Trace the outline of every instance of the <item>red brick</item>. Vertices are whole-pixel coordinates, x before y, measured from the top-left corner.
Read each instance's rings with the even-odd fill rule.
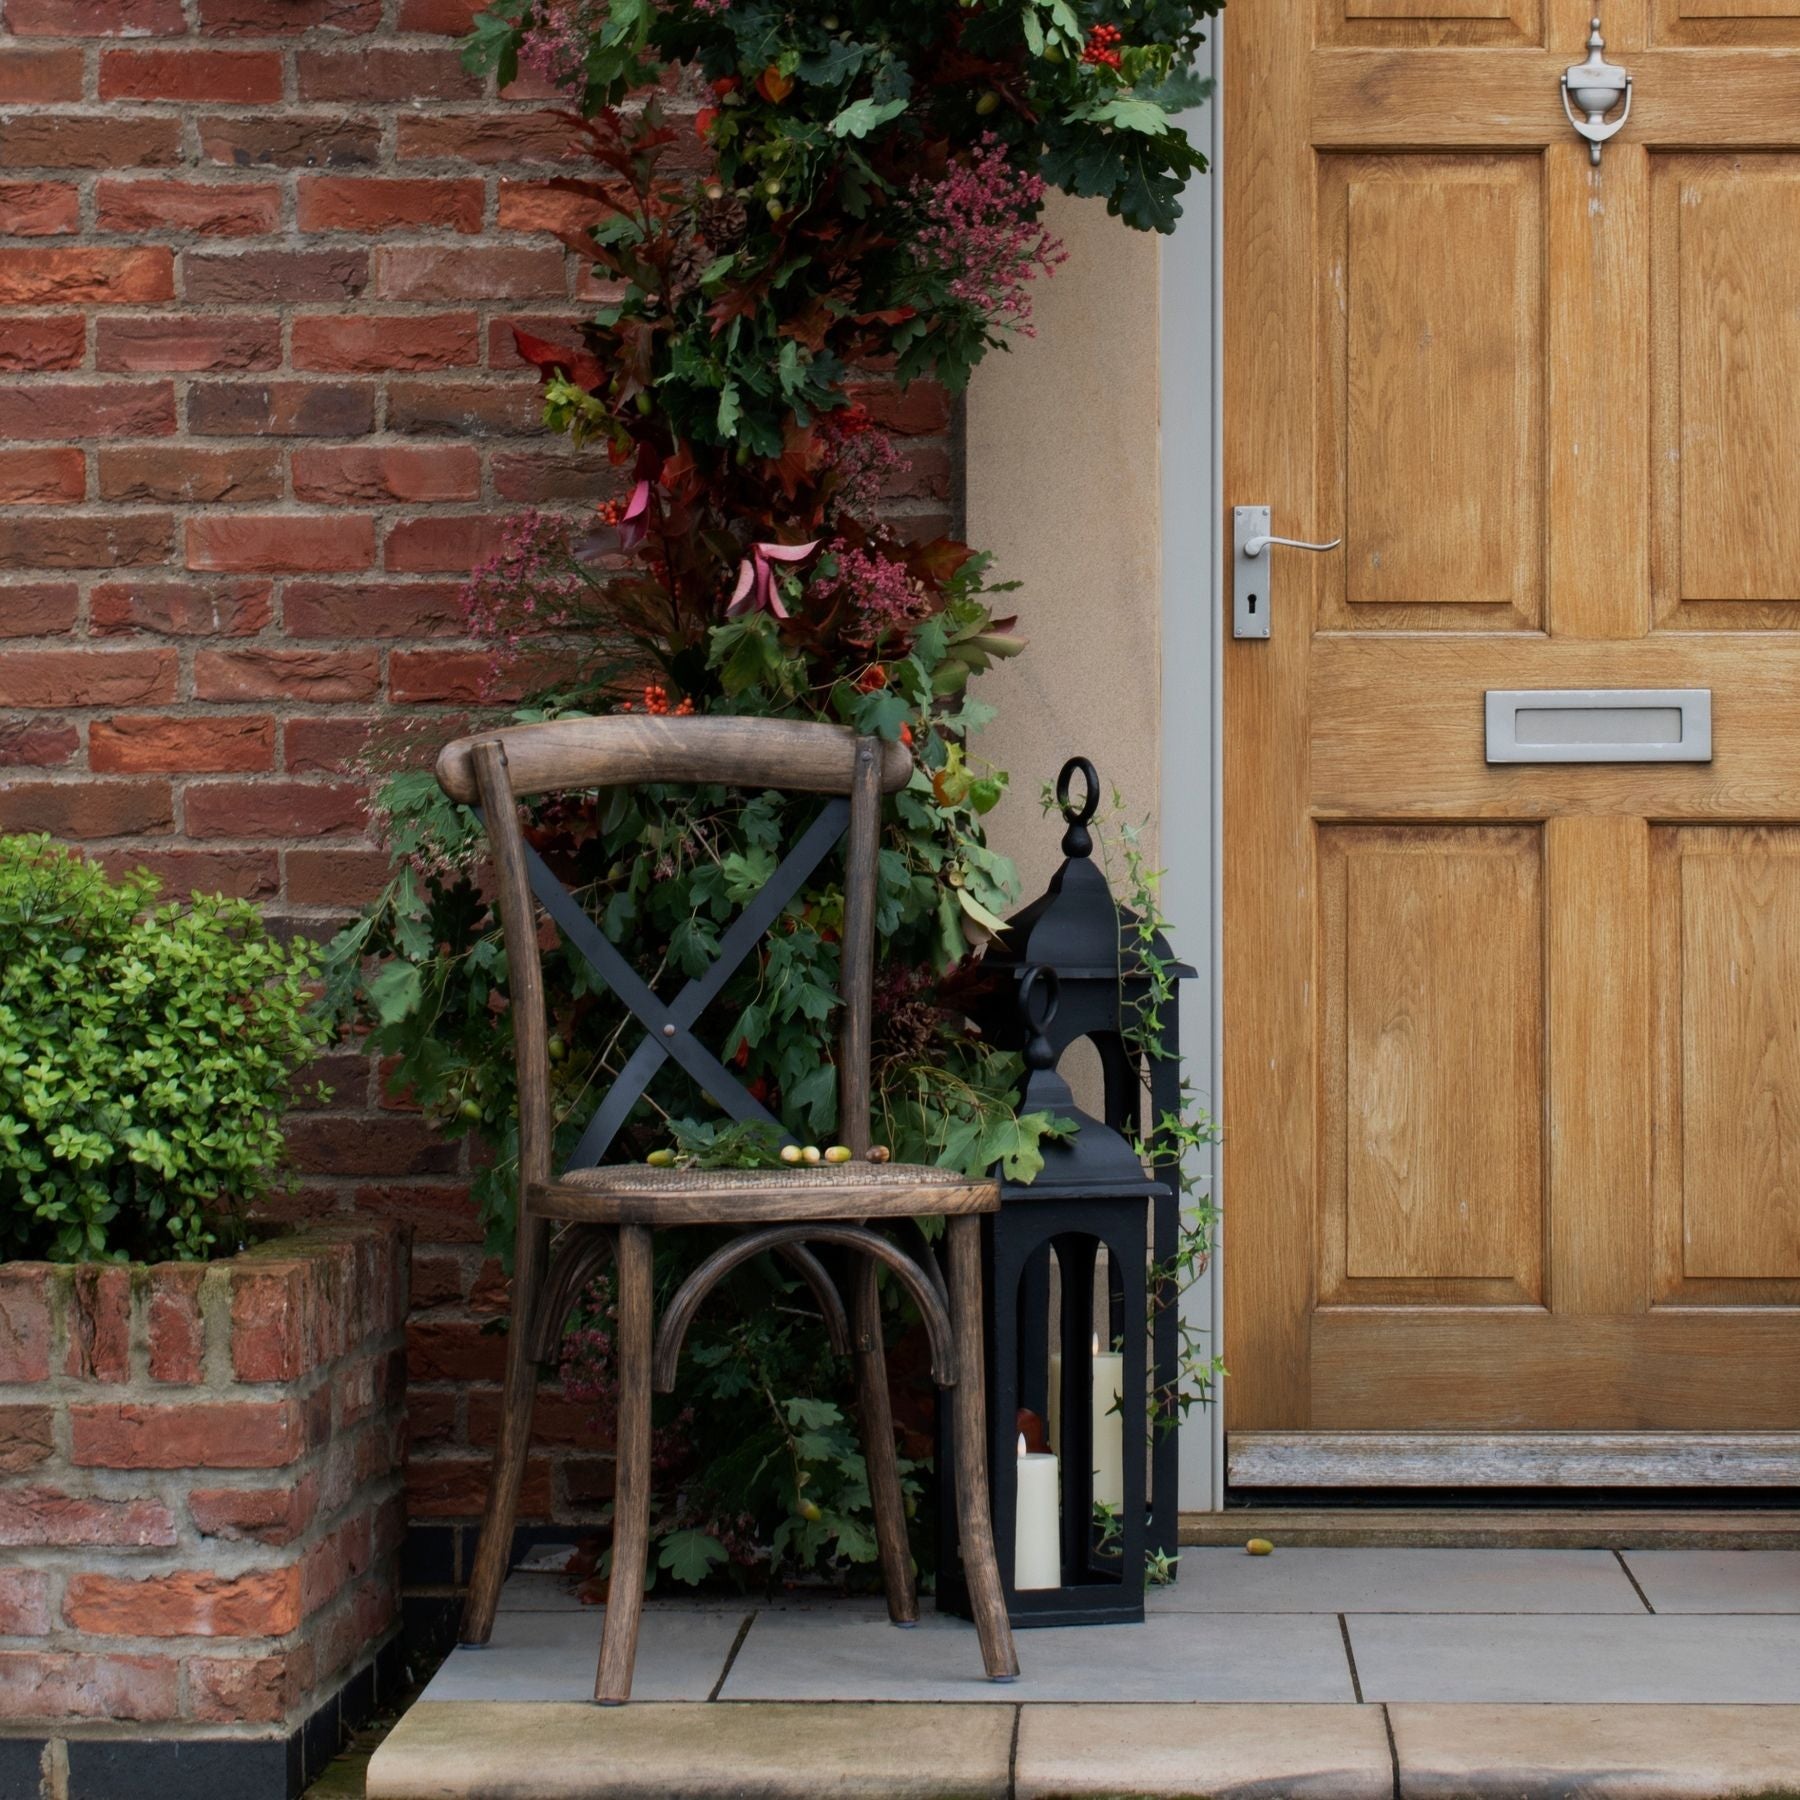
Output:
[[[485,201],[484,184],[478,179],[410,179],[316,176],[300,178],[297,184],[299,229],[316,232],[340,230],[367,236],[387,231],[441,227],[465,233],[480,231]]]
[[[343,51],[301,51],[296,58],[299,95],[303,101],[345,101],[366,104],[386,102],[415,106],[426,100],[480,99],[484,83],[464,70],[459,52],[453,49],[408,49],[395,46]]]
[[[72,233],[79,229],[79,192],[73,185],[53,182],[0,182],[0,232],[14,236],[46,236]]]
[[[200,1535],[230,1541],[254,1541],[277,1547],[291,1543],[306,1531],[317,1511],[318,1481],[310,1472],[295,1482],[264,1488],[194,1489],[189,1496],[189,1511]]]
[[[380,892],[390,873],[390,861],[384,852],[343,849],[295,849],[287,851],[288,895],[293,904],[312,906],[360,906]]]
[[[31,1383],[48,1377],[51,1322],[49,1299],[50,1266],[42,1263],[0,1263],[0,1383]]]
[[[195,434],[217,436],[348,437],[363,435],[373,429],[375,410],[374,384],[285,381],[271,382],[195,383],[188,400],[189,427]]]
[[[196,373],[224,373],[274,369],[281,361],[280,320],[272,316],[163,314],[144,318],[101,318],[96,325],[96,366],[103,371],[170,371]]]
[[[190,774],[271,770],[274,762],[274,721],[267,715],[228,715],[205,718],[172,718],[156,715],[119,715],[93,722],[89,737],[89,766],[97,772]]]
[[[930,382],[916,382],[903,391],[888,382],[866,383],[853,382],[846,385],[846,393],[851,401],[867,410],[874,422],[886,429],[906,435],[929,435],[948,431],[951,420],[950,398],[942,388]]]
[[[167,781],[102,781],[86,778],[69,783],[15,781],[0,785],[0,830],[19,832],[45,832],[66,840],[85,840],[168,832],[173,824],[172,795]]]
[[[600,204],[586,196],[558,190],[541,181],[506,180],[501,183],[498,199],[497,220],[499,229],[508,232],[572,232],[596,223],[606,215]]]
[[[318,702],[373,699],[379,688],[379,656],[374,650],[317,651],[277,648],[260,648],[229,651],[200,651],[195,658],[195,697],[200,700],[301,699]]]
[[[131,1280],[129,1270],[122,1267],[100,1267],[78,1264],[73,1274],[66,1323],[68,1339],[64,1373],[75,1380],[101,1384],[118,1384],[130,1379]]]
[[[40,1720],[55,1726],[72,1719],[157,1721],[175,1717],[177,1706],[177,1663],[172,1659],[75,1652],[0,1650],[0,1716],[12,1720]]]
[[[280,113],[272,115],[238,115],[200,119],[198,126],[202,155],[210,162],[234,167],[337,168],[373,165],[381,158],[380,124],[372,118],[347,116],[336,118]]]
[[[315,1363],[315,1334],[318,1327],[310,1285],[313,1270],[304,1262],[288,1261],[238,1271],[234,1274],[231,1313],[231,1355],[235,1378],[241,1382],[291,1381]]]
[[[499,517],[478,515],[453,517],[427,516],[396,521],[388,528],[384,548],[384,565],[390,572],[407,573],[465,572],[499,550],[507,521]]]
[[[54,1416],[51,1407],[19,1404],[0,1404],[0,1474],[9,1475],[21,1473],[47,1460],[55,1453],[54,1436]]]
[[[445,1380],[471,1382],[497,1382],[504,1368],[506,1337],[475,1322],[456,1320],[414,1320],[407,1325],[407,1362],[409,1381]]]
[[[407,1441],[409,1450],[419,1446],[452,1443],[458,1439],[456,1420],[457,1395],[452,1391],[433,1391],[421,1387],[410,1390],[407,1399]]]
[[[0,167],[59,171],[104,170],[173,166],[182,160],[182,121],[175,117],[111,116],[64,114],[15,113],[0,119]]]
[[[459,159],[479,164],[558,163],[580,154],[580,145],[569,121],[552,113],[514,111],[489,114],[430,112],[400,116],[397,121],[397,150],[401,161]]]
[[[207,1326],[199,1304],[204,1267],[186,1264],[161,1264],[151,1268],[147,1306],[148,1368],[151,1381],[168,1384],[193,1385],[203,1380]]]
[[[278,450],[258,448],[210,450],[191,447],[102,449],[98,458],[100,498],[117,501],[157,501],[190,504],[273,501],[282,498],[281,462]]]
[[[74,46],[63,49],[32,49],[0,51],[0,104],[23,104],[80,100],[82,96],[82,74],[83,56],[80,48]]]
[[[134,100],[253,104],[278,102],[282,97],[282,58],[276,52],[162,48],[108,50],[100,56],[99,95],[103,101]]]
[[[0,1546],[11,1548],[135,1548],[172,1547],[177,1541],[174,1516],[162,1502],[147,1498],[112,1499],[69,1494],[53,1487],[0,1486]]]
[[[543,403],[536,379],[511,383],[432,380],[392,381],[388,389],[388,422],[390,429],[407,434],[436,433],[460,438],[538,434],[543,428]]]
[[[70,1627],[97,1636],[160,1637],[270,1637],[284,1635],[300,1624],[300,1570],[293,1568],[251,1571],[232,1577],[194,1570],[136,1580],[101,1574],[72,1574],[66,1583],[62,1605],[63,1618]]]
[[[80,314],[59,315],[8,315],[0,318],[0,371],[32,372],[78,368],[85,353],[86,317]]]
[[[203,182],[167,179],[107,178],[97,184],[97,220],[100,230],[118,233],[191,232],[206,236],[227,237],[261,235],[278,229],[280,214],[280,189],[272,184],[229,181]]]
[[[305,1447],[303,1418],[294,1401],[211,1402],[186,1405],[74,1405],[69,1410],[73,1436],[72,1463],[77,1466],[134,1469],[221,1468],[273,1468],[293,1462]]]
[[[172,546],[173,520],[166,514],[109,514],[85,515],[64,513],[45,515],[14,515],[0,518],[0,568],[32,569],[109,569],[147,566],[168,561]]]
[[[348,570],[369,567],[374,559],[374,521],[367,515],[306,516],[213,514],[186,521],[186,563],[190,569],[220,571],[300,570],[305,571]]]
[[[180,0],[8,0],[5,16],[6,29],[21,36],[52,36],[56,37],[181,35],[187,28]]]
[[[329,1536],[309,1547],[303,1554],[301,1564],[302,1612],[308,1617],[367,1573],[372,1559],[372,1514],[365,1512],[339,1525]]]
[[[381,22],[381,0],[199,0],[200,28],[213,35],[242,35],[259,37],[295,33],[316,29],[355,34],[372,32]]]
[[[168,893],[184,896],[191,892],[218,893],[249,899],[267,899],[279,890],[279,862],[274,850],[158,850],[147,847],[135,847],[101,855],[96,859],[114,875],[126,870],[145,868],[162,880]]]
[[[460,37],[470,32],[474,16],[485,9],[487,0],[401,0],[398,27],[401,31],[412,31]]]
[[[0,638],[64,634],[74,625],[80,590],[72,583],[34,583],[0,587]]]
[[[368,281],[367,251],[347,247],[327,250],[248,250],[235,252],[187,251],[181,261],[182,293],[187,300],[208,303],[278,303],[282,305],[353,298],[361,294]]]
[[[47,768],[63,766],[74,760],[81,747],[79,729],[65,720],[38,715],[0,721],[0,768],[32,767]]]
[[[531,315],[510,313],[503,317],[490,319],[487,330],[487,360],[491,369],[522,370],[530,367],[518,353],[514,330],[520,329],[551,342],[574,346],[579,341],[581,318],[572,314],[551,314]]]
[[[116,304],[165,300],[174,297],[173,252],[162,248],[33,248],[0,250],[0,305],[56,303]]]
[[[408,1509],[411,1518],[472,1518],[480,1515],[484,1504],[490,1467],[489,1459],[433,1456],[409,1458],[405,1472]],[[519,1496],[519,1513],[522,1518],[543,1518],[551,1512],[551,1466],[548,1458],[535,1455],[528,1458]]]
[[[186,831],[191,838],[203,840],[214,837],[249,838],[304,838],[358,834],[364,829],[366,793],[362,784],[326,784],[289,781],[257,783],[206,783],[189,786],[185,802]]]
[[[394,500],[421,502],[474,500],[480,492],[480,460],[474,448],[457,446],[431,447],[321,448],[295,451],[292,461],[294,495],[297,500],[337,505],[378,504]]]
[[[99,584],[91,592],[89,606],[90,626],[97,635],[138,632],[180,637],[230,637],[254,635],[268,624],[273,614],[271,584],[257,581],[219,582],[148,580]],[[127,453],[102,451],[103,484],[108,457]],[[205,453],[190,451],[181,453],[185,458]]]
[[[289,719],[283,727],[283,764],[288,773],[338,775],[349,773],[381,726],[369,719],[329,717]]]
[[[20,504],[80,501],[86,494],[86,458],[79,449],[38,449],[0,450],[0,503]]]
[[[591,455],[523,452],[495,456],[492,463],[494,491],[499,498],[530,504],[570,501],[591,502],[618,483],[616,472],[597,462]]]
[[[434,369],[475,365],[479,359],[478,320],[473,312],[427,316],[403,315],[302,316],[292,326],[292,359],[294,368],[336,372]]]
[[[496,653],[490,650],[445,650],[397,650],[392,653],[389,670],[389,697],[396,703],[481,705],[517,697],[523,680],[517,667],[503,670],[498,666]]]
[[[460,582],[368,582],[355,585],[291,581],[284,589],[283,622],[287,635],[298,638],[461,636],[464,632]],[[0,617],[5,606],[5,590],[0,589]]]
[[[597,1418],[594,1403],[569,1399],[558,1388],[540,1386],[532,1402],[532,1442],[545,1446],[572,1447],[590,1450],[610,1446],[611,1418]],[[497,1438],[502,1408],[499,1388],[481,1388],[470,1391],[468,1411],[468,1440],[471,1445],[490,1448]]]
[[[194,1657],[186,1660],[189,1690],[189,1715],[198,1720],[231,1724],[276,1723],[285,1719],[288,1711],[306,1697],[311,1683],[312,1649],[303,1643],[290,1652],[277,1655],[220,1658]]]
[[[428,245],[377,248],[375,255],[375,292],[381,298],[398,301],[450,301],[466,299],[538,299],[566,292],[565,253],[561,248],[529,249],[514,247],[482,248]]]
[[[177,674],[177,655],[171,650],[102,651],[97,649],[12,651],[0,657],[0,705],[39,707],[96,706],[160,702],[174,699]]]
[[[420,1119],[388,1118],[373,1133],[364,1121],[333,1115],[317,1114],[290,1117],[285,1131],[296,1168],[305,1173],[329,1173],[339,1169],[367,1176],[444,1175],[456,1169],[460,1149]]]
[[[46,388],[28,385],[0,385],[0,438],[33,441],[168,435],[175,430],[174,388],[170,382],[76,382],[57,384],[54,405],[46,405]]]

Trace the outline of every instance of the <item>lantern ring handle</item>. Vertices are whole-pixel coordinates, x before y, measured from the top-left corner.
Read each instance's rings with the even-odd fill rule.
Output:
[[[1055,969],[1046,965],[1032,965],[1022,973],[1019,991],[1019,1006],[1026,1023],[1034,1035],[1042,1035],[1054,1020],[1059,1004],[1059,978]]]
[[[1055,790],[1056,801],[1066,822],[1071,825],[1085,825],[1093,818],[1098,806],[1100,794],[1097,772],[1088,758],[1077,756],[1066,761],[1058,775]],[[1083,778],[1085,793],[1081,806],[1072,810],[1070,799],[1073,778],[1078,773]]]

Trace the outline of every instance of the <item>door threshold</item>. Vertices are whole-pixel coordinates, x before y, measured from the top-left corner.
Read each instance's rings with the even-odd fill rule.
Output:
[[[1373,1508],[1259,1506],[1217,1513],[1183,1512],[1178,1539],[1184,1547],[1242,1546],[1249,1538],[1264,1537],[1279,1547],[1647,1549],[1800,1549],[1800,1510],[1663,1507],[1655,1509],[1490,1509],[1414,1507]]]

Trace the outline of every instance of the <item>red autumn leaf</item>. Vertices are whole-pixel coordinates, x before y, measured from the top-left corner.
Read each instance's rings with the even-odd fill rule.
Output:
[[[590,389],[601,385],[605,379],[605,370],[599,359],[584,349],[551,343],[515,326],[512,331],[520,357],[537,368],[544,380],[560,371],[577,386]]]

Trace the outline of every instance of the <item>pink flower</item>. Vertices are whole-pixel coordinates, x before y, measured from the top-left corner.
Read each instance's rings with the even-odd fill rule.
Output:
[[[1042,178],[1011,165],[1005,144],[992,132],[984,134],[967,159],[954,164],[936,186],[919,179],[911,193],[925,218],[915,236],[914,255],[922,270],[950,276],[949,295],[983,315],[992,328],[1033,335],[1027,286],[1040,271],[1047,274],[1067,258],[1063,245],[1037,223],[1045,188]]]
[[[550,85],[578,97],[583,89],[589,41],[601,22],[599,6],[592,0],[538,0],[531,21],[521,37],[518,54],[521,66]]]
[[[902,564],[872,550],[854,548],[840,539],[829,547],[837,562],[837,573],[820,587],[824,597],[846,600],[859,619],[843,633],[851,643],[874,645],[886,632],[898,630],[924,617],[930,603],[922,585]]]

